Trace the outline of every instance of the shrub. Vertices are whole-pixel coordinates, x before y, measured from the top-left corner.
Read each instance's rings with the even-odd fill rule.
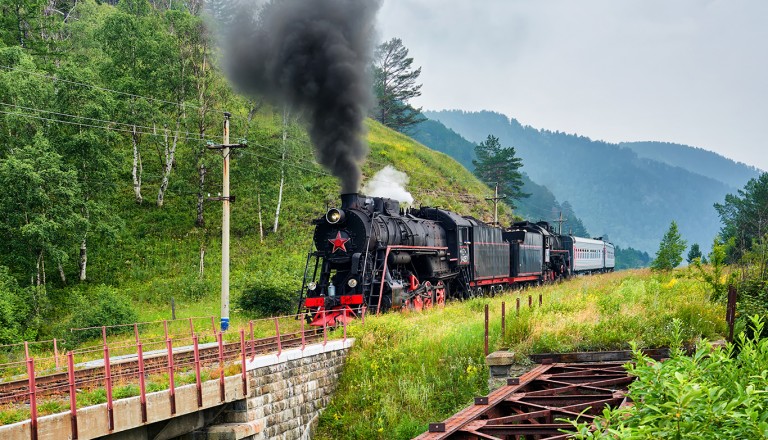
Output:
[[[245,311],[253,312],[261,316],[267,316],[282,315],[291,313],[295,313],[297,305],[296,302],[298,298],[296,293],[297,287],[292,278],[287,278],[276,276],[272,276],[258,281],[244,291],[237,301],[239,308]]]
[[[19,287],[17,282],[9,273],[8,267],[0,266],[0,344],[9,344],[19,342],[25,339],[34,339],[35,335],[35,320],[33,316],[32,309],[33,298],[31,293],[32,287],[24,289]]]
[[[116,289],[112,287],[101,285],[94,292],[84,295],[78,308],[69,324],[70,328],[85,328],[107,326],[132,323],[138,321],[138,316],[125,296]],[[72,332],[67,342],[71,344],[76,344],[88,339],[98,338],[102,335],[100,327],[91,329]],[[110,334],[132,332],[133,328],[125,327],[110,328]]]
[[[575,424],[579,433],[574,437],[579,439],[662,438],[750,439],[765,438],[768,434],[768,416],[766,391],[768,387],[768,340],[748,337],[743,333],[737,338],[742,351],[735,355],[733,344],[724,349],[717,349],[705,343],[692,357],[684,356],[681,346],[683,339],[683,324],[676,320],[674,325],[672,355],[666,362],[656,362],[635,349],[636,363],[627,365],[629,372],[638,378],[630,387],[629,396],[635,404],[627,407],[604,410],[601,418],[596,420],[594,431],[586,424]],[[759,334],[765,323],[755,316],[751,322],[754,334]]]

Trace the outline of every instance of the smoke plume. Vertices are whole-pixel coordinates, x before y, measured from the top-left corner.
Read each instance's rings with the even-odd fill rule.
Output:
[[[267,97],[274,101],[300,110],[307,121],[310,138],[315,148],[317,160],[341,180],[342,193],[358,192],[361,176],[360,165],[367,155],[364,120],[373,101],[371,80],[369,70],[375,38],[374,22],[381,0],[273,0],[269,2],[241,2],[230,25],[226,26],[225,47],[227,71],[234,83],[245,92]]]
[[[363,194],[373,197],[381,197],[390,198],[409,205],[413,204],[414,198],[405,188],[409,178],[406,173],[397,170],[393,167],[388,165],[375,174],[371,179],[367,181],[363,188]]]

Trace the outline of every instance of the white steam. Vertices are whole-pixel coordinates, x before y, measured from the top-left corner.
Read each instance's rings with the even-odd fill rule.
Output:
[[[414,198],[405,188],[409,178],[406,173],[397,170],[390,165],[388,165],[378,172],[369,180],[363,185],[362,193],[368,196],[390,198],[409,205],[413,204]]]

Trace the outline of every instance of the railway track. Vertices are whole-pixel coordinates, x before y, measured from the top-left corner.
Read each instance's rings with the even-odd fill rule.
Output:
[[[223,344],[223,356],[220,356],[218,343],[206,344],[199,347],[199,357],[201,368],[209,368],[223,359],[225,364],[240,361],[241,353],[240,341]],[[74,373],[75,385],[77,389],[89,389],[104,386],[106,377],[103,361],[92,361],[76,365]],[[139,360],[137,354],[129,357],[121,356],[115,360],[110,359],[110,378],[113,383],[124,383],[139,378]],[[69,385],[68,371],[35,377],[37,397],[68,394]],[[0,404],[29,402],[29,380],[25,379],[0,382]],[[145,353],[142,357],[145,376],[168,372],[168,353],[164,350]],[[282,349],[302,346],[302,342],[310,343],[323,338],[323,329],[312,329],[306,331],[303,338],[300,332],[280,335],[280,345]],[[174,372],[194,370],[195,366],[194,348],[191,346],[173,348],[173,358]],[[270,337],[245,341],[245,352],[247,357],[278,351],[278,342],[276,337]]]

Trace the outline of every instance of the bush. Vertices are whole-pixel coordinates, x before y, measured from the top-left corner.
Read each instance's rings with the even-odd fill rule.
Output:
[[[627,364],[628,371],[638,379],[630,386],[629,397],[634,402],[633,406],[604,410],[601,418],[596,419],[594,431],[588,424],[576,424],[579,434],[574,437],[579,439],[664,438],[731,439],[755,439],[768,437],[768,417],[766,391],[768,387],[768,376],[764,367],[768,364],[768,340],[747,337],[743,332],[737,339],[742,351],[735,355],[733,344],[724,349],[716,349],[706,344],[691,357],[683,355],[681,344],[683,337],[682,322],[675,321],[673,333],[672,357],[664,362],[656,362],[635,349],[636,364]],[[755,316],[751,322],[754,334],[759,334],[764,323]]]
[[[84,295],[80,305],[69,323],[69,328],[85,328],[117,325],[134,323],[138,320],[138,316],[125,296],[116,289],[112,287],[101,285],[94,292]],[[71,344],[76,344],[88,339],[100,338],[101,334],[101,328],[89,329],[72,332],[67,342]],[[132,332],[132,327],[120,327],[110,329],[110,334]]]
[[[252,312],[262,316],[270,316],[291,314],[296,312],[297,304],[297,286],[292,278],[272,277],[257,282],[249,288],[245,289],[237,301],[239,308],[245,311]]]
[[[10,344],[20,342],[25,339],[30,340],[34,339],[36,332],[34,323],[33,308],[32,287],[24,289],[19,287],[17,282],[9,273],[8,267],[0,266],[0,344]]]

